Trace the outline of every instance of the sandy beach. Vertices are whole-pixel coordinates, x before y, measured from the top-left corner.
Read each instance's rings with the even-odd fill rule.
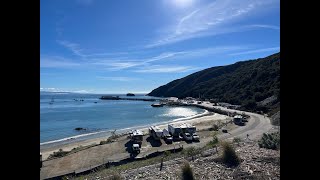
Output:
[[[166,122],[161,124],[157,124],[157,126],[161,128],[161,129],[168,128],[168,124],[174,124],[189,123],[197,126],[197,130],[202,130],[200,129],[208,128],[212,121],[222,120],[222,121],[227,119],[229,117],[227,116],[211,112],[207,112],[203,114],[189,119],[183,120]],[[105,136],[107,137],[102,137],[85,140],[78,142],[71,142],[67,144],[57,145],[52,147],[44,148],[40,148],[41,153],[44,160],[48,158],[50,154],[59,150],[59,149],[63,149],[65,151],[69,151],[73,149],[74,148],[81,146],[86,146],[94,144],[99,144],[101,140],[105,140],[109,137]],[[142,128],[138,129],[140,130],[145,134],[149,133],[148,132],[148,127],[144,127],[146,128]],[[121,139],[125,139],[126,137],[125,135],[124,137],[120,137],[119,140]]]

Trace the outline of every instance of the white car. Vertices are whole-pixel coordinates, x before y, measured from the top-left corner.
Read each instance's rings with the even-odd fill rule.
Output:
[[[192,137],[190,133],[182,133],[183,137],[185,141],[192,141]]]
[[[200,137],[195,133],[193,133],[192,136],[193,141],[199,141],[200,139]]]
[[[133,144],[132,147],[132,152],[135,153],[140,153],[140,148],[139,144]]]

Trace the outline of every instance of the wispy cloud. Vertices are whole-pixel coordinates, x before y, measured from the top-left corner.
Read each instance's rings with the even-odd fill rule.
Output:
[[[206,36],[234,32],[239,30],[233,26],[233,22],[237,22],[243,19],[249,14],[254,11],[265,7],[265,5],[271,4],[277,2],[276,0],[265,0],[261,1],[253,0],[243,0],[239,1],[231,0],[216,0],[216,1],[196,9],[191,12],[180,18],[172,28],[169,28],[168,33],[161,37],[157,39],[153,42],[145,46],[147,48],[173,43],[189,39]]]
[[[102,80],[117,81],[122,81],[126,82],[131,81],[139,80],[138,78],[126,77],[110,77],[102,76],[98,76],[95,78]]]
[[[152,66],[147,66],[134,71],[134,72],[145,73],[178,73],[191,71],[199,69],[200,68],[188,66],[168,66],[154,65]]]
[[[158,55],[155,55],[151,57],[147,58],[137,58],[129,59],[131,58],[124,59],[118,58],[120,59],[110,59],[98,60],[92,63],[94,65],[107,68],[108,70],[112,70],[114,71],[132,68],[136,68],[148,66],[153,66],[155,62],[164,60],[185,59],[185,60],[200,57],[217,54],[227,52],[233,52],[237,50],[242,50],[249,49],[245,46],[221,46],[219,47],[210,47],[206,48],[194,49],[184,51],[168,52],[164,52]]]
[[[71,60],[60,57],[52,56],[54,57],[47,56],[49,57],[40,57],[40,67],[43,68],[64,68],[79,67],[81,64],[71,61]]]
[[[259,49],[247,51],[236,53],[228,54],[233,56],[235,55],[238,55],[251,54],[264,52],[275,51],[280,51],[280,47],[271,47],[273,48],[269,48]]]
[[[85,57],[85,55],[83,53],[83,49],[80,48],[79,44],[70,42],[69,41],[61,40],[57,40],[57,42],[61,45],[65,47],[69,50],[71,51],[76,55],[81,57]]]
[[[246,27],[253,28],[264,28],[276,30],[280,30],[280,28],[281,27],[272,25],[260,24],[255,24],[253,25],[249,25]]]

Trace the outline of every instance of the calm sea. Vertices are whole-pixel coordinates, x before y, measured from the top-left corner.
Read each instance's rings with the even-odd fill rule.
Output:
[[[101,94],[87,94],[65,93],[56,93],[40,92],[40,139],[41,145],[44,145],[56,143],[62,143],[68,141],[82,140],[95,137],[101,137],[106,135],[115,129],[119,132],[127,130],[130,128],[144,127],[153,124],[159,124],[164,122],[173,121],[190,117],[204,113],[205,110],[193,107],[161,107],[155,108],[150,105],[155,102],[141,101],[117,100],[100,100]],[[133,98],[152,98],[152,97],[141,95],[137,95]],[[84,131],[79,131],[73,130],[78,127],[85,128],[87,129]],[[121,97],[128,97],[124,95],[117,95]]]

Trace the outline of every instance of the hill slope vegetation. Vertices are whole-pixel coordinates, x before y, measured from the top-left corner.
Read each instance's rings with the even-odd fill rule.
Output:
[[[280,52],[264,58],[255,59],[255,60],[242,61],[226,66],[219,66],[206,69],[197,72],[180,79],[175,80],[165,85],[158,87],[148,94],[149,96],[168,97],[176,97],[180,98],[189,97],[193,97],[197,98],[200,97],[208,99],[213,99],[218,102],[225,102],[233,104],[241,105],[242,109],[254,111],[263,111],[267,113],[274,114],[280,110]]]

